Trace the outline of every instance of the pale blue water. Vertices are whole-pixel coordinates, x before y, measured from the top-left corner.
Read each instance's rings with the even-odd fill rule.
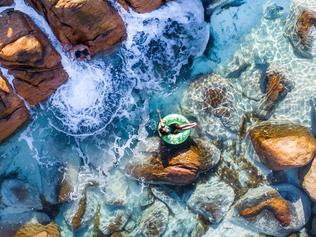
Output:
[[[75,183],[75,190],[71,197],[76,201],[87,183],[98,183],[99,187],[105,189],[115,182],[115,194],[124,193],[125,187],[129,186],[127,209],[133,212],[133,219],[142,214],[142,209],[138,201],[147,185],[129,179],[116,183],[116,179],[121,180],[118,170],[124,172],[124,165],[132,156],[137,142],[155,134],[157,123],[156,109],[160,109],[164,115],[179,112],[184,90],[188,88],[189,83],[199,75],[213,72],[227,77],[241,61],[251,65],[239,77],[230,79],[236,90],[236,96],[241,90],[251,97],[260,93],[255,86],[256,74],[255,64],[261,62],[276,66],[295,82],[295,89],[277,109],[273,119],[289,119],[310,126],[310,97],[316,95],[314,79],[316,61],[297,58],[293,53],[291,46],[284,33],[291,1],[246,0],[243,5],[226,9],[216,9],[211,18],[209,23],[204,20],[204,8],[200,0],[174,0],[158,10],[148,14],[125,13],[113,0],[127,24],[128,37],[121,47],[110,55],[100,55],[88,63],[73,62],[62,50],[60,45],[43,18],[30,8],[21,0],[17,0],[15,8],[28,14],[48,36],[63,57],[63,64],[71,79],[55,93],[47,102],[36,108],[31,108],[32,120],[28,125],[0,146],[0,177],[15,176],[34,187],[45,196],[47,201],[56,202],[56,187],[65,169],[73,173]],[[175,205],[179,205],[179,214],[169,220],[169,229],[164,236],[173,236],[172,229],[180,228],[184,232],[178,236],[190,236],[198,218],[185,207],[180,198],[175,197]],[[62,227],[62,237],[81,236],[91,236],[91,229],[85,228],[74,234],[66,223],[67,206],[63,206],[55,220]],[[264,11],[272,2],[284,7],[279,18],[272,20],[264,19]],[[236,107],[241,115],[258,104],[242,96]],[[206,236],[225,236],[225,220],[222,225],[210,229]],[[213,120],[201,125],[205,131],[215,135],[218,125]],[[235,169],[240,172],[240,183],[247,182],[248,174],[244,172],[237,161]],[[214,38],[214,46],[205,52],[210,33]],[[226,144],[232,143],[236,137],[227,135]],[[241,145],[244,150],[248,149],[249,143],[245,142]],[[251,162],[255,160],[250,150],[248,157]],[[0,216],[10,212],[3,208]],[[113,214],[109,208],[107,215]],[[15,210],[19,213],[26,210]]]

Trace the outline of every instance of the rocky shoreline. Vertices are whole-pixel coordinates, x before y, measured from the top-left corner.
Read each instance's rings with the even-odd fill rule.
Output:
[[[43,237],[100,236],[123,237],[144,236],[148,237],[171,236],[187,237],[216,236],[248,237],[252,236],[309,237],[316,236],[316,139],[312,128],[294,121],[284,120],[275,116],[275,112],[296,89],[297,84],[276,65],[271,65],[256,57],[256,61],[243,62],[236,54],[233,58],[234,65],[221,72],[197,77],[184,91],[178,111],[199,125],[188,141],[178,146],[171,146],[162,142],[157,135],[146,136],[137,142],[128,159],[109,171],[106,185],[91,177],[98,175],[85,170],[80,157],[73,158],[71,162],[64,162],[60,174],[48,182],[41,179],[43,190],[38,190],[29,184],[16,172],[0,176],[0,237]],[[49,98],[69,78],[61,63],[61,57],[44,34],[27,15],[19,11],[8,9],[0,13],[0,63],[13,78],[13,88],[6,78],[0,73],[0,142],[4,141],[18,129],[23,127],[31,117],[28,106],[35,106]],[[125,23],[110,1],[40,1],[26,0],[30,5],[45,18],[60,42],[68,51],[82,45],[92,56],[115,49],[126,37]],[[313,37],[316,5],[300,4],[300,0],[294,0],[284,34],[295,53],[294,57],[314,59]],[[150,12],[162,6],[168,1],[122,0],[118,1],[127,12],[130,8],[141,14]],[[210,15],[218,8],[226,9],[244,4],[241,0],[228,5],[225,1],[203,1],[207,7],[206,15]],[[251,68],[251,83],[237,81],[247,69]],[[268,20],[278,18],[277,8],[270,7]],[[50,167],[41,170],[43,176],[49,175]],[[0,1],[0,6],[12,4],[12,1]]]

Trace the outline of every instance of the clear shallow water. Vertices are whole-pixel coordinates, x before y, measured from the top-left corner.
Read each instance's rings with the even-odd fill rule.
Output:
[[[243,5],[223,10],[217,9],[213,14],[209,25],[204,20],[204,10],[201,1],[176,0],[149,14],[126,13],[113,1],[127,24],[128,39],[112,55],[101,55],[88,63],[77,63],[66,55],[44,19],[20,0],[16,0],[15,8],[28,14],[46,34],[62,56],[62,62],[70,78],[46,103],[37,108],[31,109],[32,121],[25,129],[15,135],[0,147],[0,173],[5,176],[16,172],[18,177],[42,192],[47,200],[53,202],[56,198],[55,188],[59,177],[65,170],[75,183],[75,190],[72,196],[76,202],[88,183],[97,183],[105,193],[128,197],[127,209],[132,212],[131,219],[135,219],[142,214],[141,194],[146,193],[146,185],[122,177],[120,171],[124,171],[124,163],[132,157],[137,142],[154,134],[157,117],[155,112],[158,107],[165,115],[179,110],[183,92],[187,89],[189,81],[199,74],[214,72],[225,77],[244,64],[250,65],[239,77],[229,79],[238,98],[238,117],[259,105],[257,101],[248,98],[260,98],[262,94],[257,86],[258,74],[257,64],[266,64],[276,68],[295,84],[294,89],[277,108],[273,118],[298,121],[310,127],[310,98],[316,93],[313,81],[315,73],[315,59],[309,60],[296,57],[288,40],[285,36],[286,19],[290,9],[290,1],[270,1],[266,0],[246,1]],[[169,226],[165,236],[173,236],[172,229],[183,230],[182,236],[189,235],[197,222],[197,217],[185,205],[182,197],[170,189],[168,198],[175,216],[169,219]],[[241,186],[247,186],[251,175],[243,171],[247,162],[256,163],[256,158],[249,146],[249,141],[244,141],[239,149],[247,154],[245,160],[233,160],[229,149],[223,152],[223,159],[238,172],[238,178]],[[234,236],[237,227],[225,219],[219,226],[213,226],[205,236]],[[56,220],[61,227],[63,236],[89,236],[91,231],[81,230],[74,235],[65,221],[68,207],[63,207]],[[284,8],[279,18],[272,20],[263,18],[266,7],[275,2]],[[230,136],[232,132],[226,130],[226,147],[232,147],[237,136]],[[214,39],[214,47],[202,56],[208,40],[210,31]],[[215,134],[219,125],[216,121],[212,121],[211,125],[203,128]],[[91,209],[96,208],[92,201],[101,197],[92,190]],[[110,208],[105,211],[104,216],[114,215]],[[243,226],[239,231],[248,233]],[[268,172],[262,168],[261,174]],[[128,195],[124,194],[128,185]]]

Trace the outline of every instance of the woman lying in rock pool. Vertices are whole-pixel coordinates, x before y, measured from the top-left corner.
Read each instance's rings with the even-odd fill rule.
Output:
[[[192,123],[181,125],[176,123],[169,125],[165,125],[162,118],[159,110],[157,110],[158,116],[159,116],[160,124],[159,131],[161,134],[162,135],[177,134],[184,130],[190,129],[196,127],[197,125],[196,123]]]

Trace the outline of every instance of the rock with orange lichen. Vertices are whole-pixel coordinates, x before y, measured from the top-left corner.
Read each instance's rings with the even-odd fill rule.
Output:
[[[54,223],[51,223],[47,225],[35,224],[29,224],[25,225],[19,229],[13,237],[61,237],[58,226]]]
[[[291,8],[291,12],[287,20],[286,33],[292,45],[294,50],[299,56],[309,58],[315,56],[316,50],[315,40],[316,26],[316,8],[313,4],[309,5],[307,1],[303,6],[299,1],[293,1]]]
[[[235,223],[240,223],[247,228],[258,233],[262,233],[268,235],[283,237],[300,230],[309,220],[311,213],[311,204],[307,196],[302,191],[291,185],[283,184],[285,185],[279,185],[274,188],[269,186],[264,186],[249,190],[234,206],[234,210],[233,219]]]
[[[213,144],[209,144],[201,139],[196,139],[193,141],[188,140],[185,144],[178,146],[170,147],[160,142],[159,137],[153,137],[139,143],[134,153],[134,157],[127,166],[127,173],[134,178],[151,183],[162,183],[174,185],[186,185],[195,181],[201,172],[205,172],[213,167],[218,163],[220,156],[220,152]]]
[[[16,92],[32,105],[35,105],[47,99],[60,86],[67,80],[68,76],[61,64],[61,57],[51,44],[47,38],[25,13],[8,9],[0,14],[0,63],[9,70],[9,73],[12,74],[15,78],[13,82]]]
[[[283,123],[263,122],[254,127],[250,131],[250,138],[257,154],[262,162],[272,170],[281,170],[302,167],[309,163],[314,157],[316,150],[316,141],[308,128],[295,124]]]
[[[29,119],[29,114],[27,109],[22,100],[14,93],[12,88],[8,82],[0,72],[0,143],[15,132],[19,128]]]

